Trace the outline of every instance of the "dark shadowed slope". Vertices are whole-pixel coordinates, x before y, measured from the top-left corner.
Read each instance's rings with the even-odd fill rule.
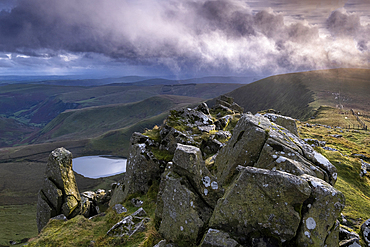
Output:
[[[332,70],[314,71],[272,76],[244,86],[233,91],[228,94],[233,97],[237,103],[244,107],[245,111],[250,111],[254,113],[258,111],[272,108],[278,110],[283,114],[302,119],[306,119],[310,117],[315,109],[322,105],[334,106],[364,110],[369,108],[370,104],[370,70],[360,69],[334,69]]]

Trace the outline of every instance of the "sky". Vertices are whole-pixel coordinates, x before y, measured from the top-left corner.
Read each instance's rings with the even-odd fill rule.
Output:
[[[143,76],[162,76],[182,78],[207,76],[212,75],[263,76],[300,71],[335,68],[370,68],[370,0],[204,0],[24,0],[0,0],[0,76],[9,75],[82,75],[93,78],[112,77],[136,75]]]

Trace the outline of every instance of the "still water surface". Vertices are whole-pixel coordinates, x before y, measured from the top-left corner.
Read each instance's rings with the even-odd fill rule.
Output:
[[[77,173],[89,178],[95,178],[106,177],[126,172],[126,165],[127,159],[119,157],[113,156],[84,156],[86,157],[73,158],[73,170]]]

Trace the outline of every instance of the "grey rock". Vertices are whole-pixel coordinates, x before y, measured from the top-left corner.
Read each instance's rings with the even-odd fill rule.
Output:
[[[210,173],[205,164],[202,158],[202,154],[199,148],[193,146],[178,144],[176,151],[175,151],[173,159],[174,171],[180,175],[186,177],[194,187],[198,193],[207,203],[209,205],[214,208],[216,204],[218,199],[223,195],[223,189],[219,185],[216,178]]]
[[[210,227],[223,230],[238,237],[251,238],[251,234],[269,232],[270,236],[283,242],[291,240],[295,235],[301,221],[300,212],[296,210],[311,195],[311,189],[308,183],[302,178],[284,172],[272,171],[250,167],[243,167],[239,166],[240,173],[226,191],[225,194],[218,202],[209,223]],[[242,244],[241,239],[236,239]]]
[[[235,169],[238,165],[245,166],[252,166],[257,162],[260,157],[260,154],[267,140],[272,140],[276,142],[281,146],[298,153],[304,158],[312,164],[308,166],[312,171],[311,166],[318,168],[314,171],[321,179],[323,176],[321,171],[325,171],[324,179],[332,185],[334,185],[337,178],[337,170],[324,156],[317,152],[309,145],[295,135],[279,125],[272,123],[266,118],[257,114],[256,115],[244,114],[238,122],[234,129],[232,138],[229,141],[226,146],[221,149],[217,157],[215,162],[217,169],[217,175],[221,184],[228,181],[236,174]]]
[[[326,143],[325,141],[320,141],[316,139],[304,138],[306,139],[303,139],[305,142],[312,146],[313,144],[313,147],[323,147],[327,144]]]
[[[356,232],[350,231],[342,227],[340,227],[339,232],[339,239],[342,240],[347,240],[355,238],[360,239],[360,237]]]
[[[200,104],[195,110],[199,111],[207,115],[210,115],[210,112],[208,106],[205,102],[204,102]]]
[[[127,209],[123,206],[120,204],[116,204],[113,206],[113,210],[115,210],[117,214],[126,213],[127,211]]]
[[[311,185],[311,194],[309,199],[305,203],[302,209],[302,223],[300,228],[297,232],[297,244],[300,246],[323,246],[330,233],[334,230],[335,235],[332,235],[331,242],[335,241],[332,246],[338,246],[339,242],[339,226],[335,230],[336,220],[340,215],[345,205],[345,199],[342,193],[321,179],[307,175],[303,175],[300,177],[304,179]]]
[[[69,219],[81,213],[81,199],[72,168],[72,153],[63,148],[58,148],[50,153],[46,168],[44,184],[39,193],[38,202],[37,224],[39,232],[47,223],[49,219],[60,214],[64,214]]]
[[[157,243],[154,247],[166,247],[166,240],[161,240],[161,241]]]
[[[147,215],[147,214],[143,208],[142,207],[140,208],[132,214],[132,216],[143,217]]]
[[[162,179],[157,199],[156,221],[160,223],[159,232],[166,240],[175,243],[180,241],[191,244],[195,243],[209,219],[211,214],[211,210],[196,193],[190,190],[191,186],[185,177],[181,177],[170,171]]]
[[[138,144],[142,144],[148,141],[149,139],[150,138],[138,132],[134,132],[131,137],[130,139],[130,143],[131,145]]]
[[[160,168],[158,163],[154,160],[154,156],[147,150],[145,144],[135,144],[130,147],[130,154],[127,162],[125,178],[124,183],[124,189],[123,193],[119,190],[113,192],[114,203],[116,204],[122,202],[126,199],[129,194],[140,193],[147,193],[152,182],[156,180],[160,177]],[[112,206],[112,200],[110,203]]]
[[[366,246],[370,246],[370,219],[366,220],[361,226],[361,232],[364,242],[368,245]]]
[[[58,215],[54,217],[50,218],[53,220],[58,220],[67,221],[68,220],[66,216],[63,214],[59,214],[61,215]]]
[[[205,235],[200,245],[200,247],[235,247],[240,246],[239,244],[236,240],[232,239],[228,233],[215,229],[210,228]]]
[[[299,176],[304,174],[308,174],[319,178],[324,180],[328,180],[328,176],[326,172],[321,168],[316,166],[310,162],[305,158],[300,153],[281,143],[271,138],[268,138],[261,152],[258,160],[254,166],[255,167],[272,170],[277,170],[290,173]]]
[[[361,247],[360,240],[356,238],[350,238],[352,239],[344,240],[340,241],[339,246],[340,247]]]
[[[143,201],[141,201],[141,200],[136,198],[132,198],[131,201],[132,205],[135,207],[141,207],[143,205]]]
[[[93,204],[91,200],[89,200],[89,198],[82,196],[81,197],[81,205],[82,205],[81,209],[81,213],[84,217],[88,218],[92,216],[92,210]]]
[[[213,125],[205,125],[197,126],[198,129],[202,132],[206,132],[208,133],[215,130],[216,128],[216,126],[212,124]]]
[[[112,206],[120,203],[123,202],[123,201],[125,197],[124,191],[125,187],[124,182],[120,183],[119,182],[114,190],[113,190],[111,199],[109,203],[109,206]]]
[[[223,117],[222,117],[216,121],[215,120],[215,125],[217,130],[222,130],[227,126],[229,122],[232,118],[232,116],[231,115],[227,115]]]
[[[362,177],[366,175],[369,170],[370,172],[370,164],[366,162],[361,159],[360,158],[361,162],[361,168],[360,177]]]
[[[219,141],[215,139],[210,138],[206,140],[203,140],[200,147],[203,153],[204,153],[207,155],[212,155],[217,153],[224,145],[224,144]]]
[[[136,233],[137,232],[141,232],[145,230],[145,224],[149,222],[151,218],[145,218],[129,215],[114,225],[107,233],[108,236],[120,237],[126,236],[130,237]]]
[[[219,155],[216,157],[215,164],[217,168],[217,176],[221,184],[226,183],[235,175],[235,170],[238,165],[247,166],[253,166],[256,161],[258,160],[260,152],[265,142],[268,133],[262,128],[257,125],[262,122],[262,123],[266,122],[265,125],[270,125],[270,122],[265,117],[255,117],[252,115],[243,115],[237,124],[233,131],[233,135],[226,146],[225,146],[219,151]]]
[[[264,116],[268,118],[270,121],[275,123],[285,128],[295,135],[298,136],[297,126],[296,124],[296,120],[292,118],[285,116],[280,115],[271,113],[264,114]]]

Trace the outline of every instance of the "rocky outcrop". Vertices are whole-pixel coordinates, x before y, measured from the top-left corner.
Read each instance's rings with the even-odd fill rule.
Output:
[[[336,169],[326,158],[316,151],[309,145],[283,127],[273,123],[263,116],[248,114],[244,114],[234,129],[233,136],[225,147],[221,149],[215,161],[215,165],[218,171],[217,175],[221,184],[228,183],[235,175],[235,170],[238,165],[245,166],[253,166],[290,172],[297,175],[307,174],[321,178],[333,185],[334,185],[337,178],[337,173]]]
[[[158,195],[157,202],[156,216],[157,220],[160,224],[158,231],[162,234],[165,239],[171,242],[186,242],[190,244],[196,243],[200,234],[206,226],[211,215],[211,208],[207,206],[197,192],[193,190],[187,179],[178,175],[170,170],[162,179],[161,185],[161,189]]]
[[[81,210],[81,198],[77,186],[74,174],[72,168],[72,154],[67,150],[63,148],[58,148],[51,152],[46,168],[44,184],[38,195],[37,216],[37,223],[39,233],[42,229],[52,217],[62,214],[66,216],[69,219],[79,214]]]
[[[309,198],[311,191],[309,184],[302,178],[284,172],[261,169],[250,167],[238,167],[240,173],[232,184],[228,188],[224,195],[218,202],[209,224],[210,228],[220,229],[228,232],[238,238],[240,244],[248,244],[247,240],[248,236],[257,235],[252,237],[261,237],[265,235],[270,239],[271,243],[277,242],[282,243],[289,241],[295,236],[301,221],[300,209],[296,205],[301,205]]]
[[[337,179],[336,168],[327,159],[298,137],[295,120],[274,113],[256,114],[239,114],[242,110],[229,97],[220,97],[217,101],[215,107],[210,109],[204,103],[193,109],[188,108],[172,112],[163,125],[159,128],[140,135],[134,134],[124,187],[123,194],[146,193],[152,181],[160,176],[160,180],[155,217],[155,225],[165,241],[161,242],[162,246],[174,245],[205,246],[339,246],[339,226],[337,219],[343,209],[345,201],[344,195],[333,187]],[[165,170],[161,157],[168,157]]]

